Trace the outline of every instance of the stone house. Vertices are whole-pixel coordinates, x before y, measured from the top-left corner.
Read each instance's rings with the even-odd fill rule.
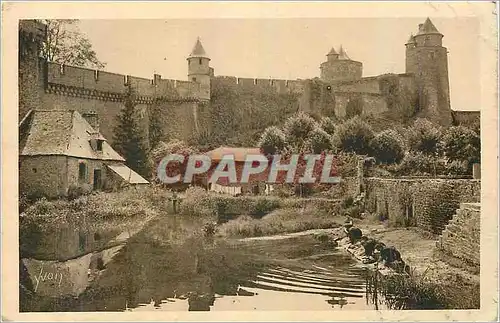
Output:
[[[19,124],[19,186],[21,194],[51,197],[66,196],[70,190],[79,188],[85,192],[96,190],[115,190],[127,185],[145,185],[149,182],[125,165],[125,159],[113,149],[99,131],[99,122],[98,115],[94,112],[90,112],[83,115],[73,110],[30,110]]]

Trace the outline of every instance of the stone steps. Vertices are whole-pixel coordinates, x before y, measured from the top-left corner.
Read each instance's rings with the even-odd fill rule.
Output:
[[[436,243],[436,247],[456,257],[475,263],[479,264],[479,242],[480,230],[479,226],[480,206],[476,204],[472,205],[469,203],[462,203],[456,213],[443,230]]]

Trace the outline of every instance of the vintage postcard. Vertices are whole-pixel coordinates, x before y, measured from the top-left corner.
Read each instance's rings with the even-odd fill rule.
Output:
[[[3,2],[2,7],[2,247],[2,320],[23,321],[493,321],[498,320],[498,133],[497,4],[493,2],[320,2],[301,2],[64,2]]]

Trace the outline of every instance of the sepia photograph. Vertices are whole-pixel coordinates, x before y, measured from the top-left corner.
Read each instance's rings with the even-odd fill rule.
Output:
[[[498,254],[491,248],[491,264],[485,256],[484,234],[497,244],[497,210],[488,210],[496,223],[485,234],[481,216],[484,212],[484,184],[498,180],[495,164],[490,174],[485,171],[484,139],[496,145],[497,125],[484,126],[485,97],[482,78],[488,62],[496,79],[497,63],[482,56],[484,22],[476,15],[441,15],[437,13],[356,17],[151,17],[76,17],[59,12],[55,18],[43,16],[17,19],[17,109],[10,112],[17,121],[17,143],[12,125],[13,148],[18,145],[17,170],[1,168],[18,178],[9,194],[17,194],[16,225],[18,245],[12,251],[19,260],[17,288],[19,313],[102,312],[128,313],[253,311],[258,313],[320,311],[331,318],[340,312],[455,310],[479,310],[485,305],[481,295],[492,286],[484,285],[484,266],[497,266]],[[489,150],[489,163],[494,162],[499,152]],[[496,47],[497,39],[487,40]]]

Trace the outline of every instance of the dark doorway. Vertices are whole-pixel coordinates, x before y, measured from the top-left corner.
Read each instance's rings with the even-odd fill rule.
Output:
[[[93,189],[96,190],[100,190],[102,186],[102,173],[100,169],[95,169],[94,172],[94,176]]]

